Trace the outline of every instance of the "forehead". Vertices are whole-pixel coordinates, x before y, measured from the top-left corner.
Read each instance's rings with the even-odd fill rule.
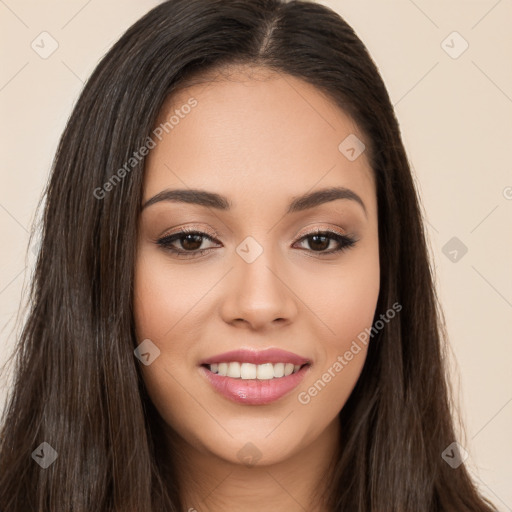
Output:
[[[310,84],[292,76],[273,72],[263,68],[242,68],[230,72],[204,77],[169,97],[161,111],[155,127],[159,134],[158,138],[152,136],[157,146],[149,153],[146,163],[144,199],[170,188],[203,188],[232,197],[233,207],[237,208],[239,202],[246,204],[248,195],[260,201],[303,194],[305,190],[327,186],[345,186],[366,197],[365,203],[375,202],[374,176],[365,151],[356,159],[347,158],[345,141],[359,140],[364,144],[366,139],[353,120],[328,97]]]

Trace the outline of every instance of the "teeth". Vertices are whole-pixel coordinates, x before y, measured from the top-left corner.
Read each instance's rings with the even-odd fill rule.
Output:
[[[226,376],[227,375],[228,367],[228,363],[219,363],[218,366],[218,374],[222,376]]]
[[[256,365],[251,363],[229,362],[223,362],[221,363],[208,365],[211,372],[216,373],[221,376],[226,376],[234,378],[266,380],[283,377],[298,372],[302,365],[295,365],[291,363],[267,363]]]
[[[242,363],[241,366],[240,375],[237,376],[243,379],[256,379],[257,377],[257,369],[256,365],[248,363]]]
[[[229,377],[236,378],[240,378],[241,374],[241,372],[240,363],[236,362],[230,362],[228,366],[227,372],[227,376]]]
[[[266,380],[274,378],[274,371],[273,364],[269,363],[267,363],[263,364],[257,365],[257,379],[262,380]]]
[[[284,372],[285,364],[283,363],[277,363],[273,365],[274,378],[275,377],[282,377],[284,376]]]

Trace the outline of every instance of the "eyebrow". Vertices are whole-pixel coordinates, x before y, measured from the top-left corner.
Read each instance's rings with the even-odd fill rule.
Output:
[[[145,202],[142,207],[143,210],[148,207],[156,203],[163,201],[169,201],[193,204],[213,208],[224,211],[229,211],[233,205],[229,199],[219,194],[198,189],[179,189],[169,190],[168,189],[160,192]],[[360,196],[350,189],[343,187],[329,187],[302,195],[293,197],[288,206],[286,214],[294,213],[310,209],[325,203],[340,199],[351,200],[359,204],[367,217],[366,207]]]

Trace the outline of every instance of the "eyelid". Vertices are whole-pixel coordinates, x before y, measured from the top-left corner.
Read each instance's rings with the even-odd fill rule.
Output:
[[[156,242],[160,239],[169,237],[177,234],[186,233],[193,233],[198,232],[203,233],[207,235],[213,239],[218,239],[220,236],[215,230],[207,228],[202,227],[190,226],[180,226],[172,230],[168,230],[156,237]]]
[[[178,226],[177,228],[167,231],[156,237],[155,243],[156,242],[161,239],[173,236],[174,235],[184,233],[191,233],[200,232],[206,234],[217,242],[221,236],[215,230],[203,227],[189,226]],[[319,227],[316,224],[316,227],[295,235],[292,240],[299,241],[305,237],[320,233],[323,233],[331,231],[341,236],[353,237],[351,234],[341,228],[332,226],[326,227]]]
[[[204,256],[214,250],[215,248],[198,249],[193,251],[188,251],[181,249],[171,248],[170,244],[189,234],[195,234],[214,243],[216,242],[221,244],[215,231],[187,226],[188,227],[182,227],[177,231],[172,231],[155,240],[156,244],[173,254],[174,258],[186,260],[193,260]],[[317,227],[295,238],[295,242],[292,247],[296,244],[301,243],[311,237],[316,235],[320,235],[336,242],[340,247],[326,251],[319,251],[303,250],[305,255],[321,259],[340,254],[355,246],[359,241],[359,237],[349,234],[341,233],[339,229],[331,228],[322,228]]]
[[[330,227],[320,227],[316,226],[315,228],[312,228],[302,234],[296,236],[297,239],[303,238],[305,236],[313,235],[318,233],[333,232],[341,236],[350,236],[350,233],[338,227],[328,226]]]

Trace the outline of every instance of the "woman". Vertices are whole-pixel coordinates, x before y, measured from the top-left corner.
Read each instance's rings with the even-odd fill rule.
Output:
[[[61,139],[46,196],[42,241],[31,297],[33,306],[19,343],[15,383],[3,417],[0,465],[0,509],[11,511],[125,511],[308,510],[323,511],[492,511],[491,504],[477,494],[456,444],[443,359],[443,327],[431,276],[419,204],[397,122],[385,87],[363,43],[336,13],[316,3],[272,0],[172,0],[159,5],[131,27],[102,60],[85,87]]]

